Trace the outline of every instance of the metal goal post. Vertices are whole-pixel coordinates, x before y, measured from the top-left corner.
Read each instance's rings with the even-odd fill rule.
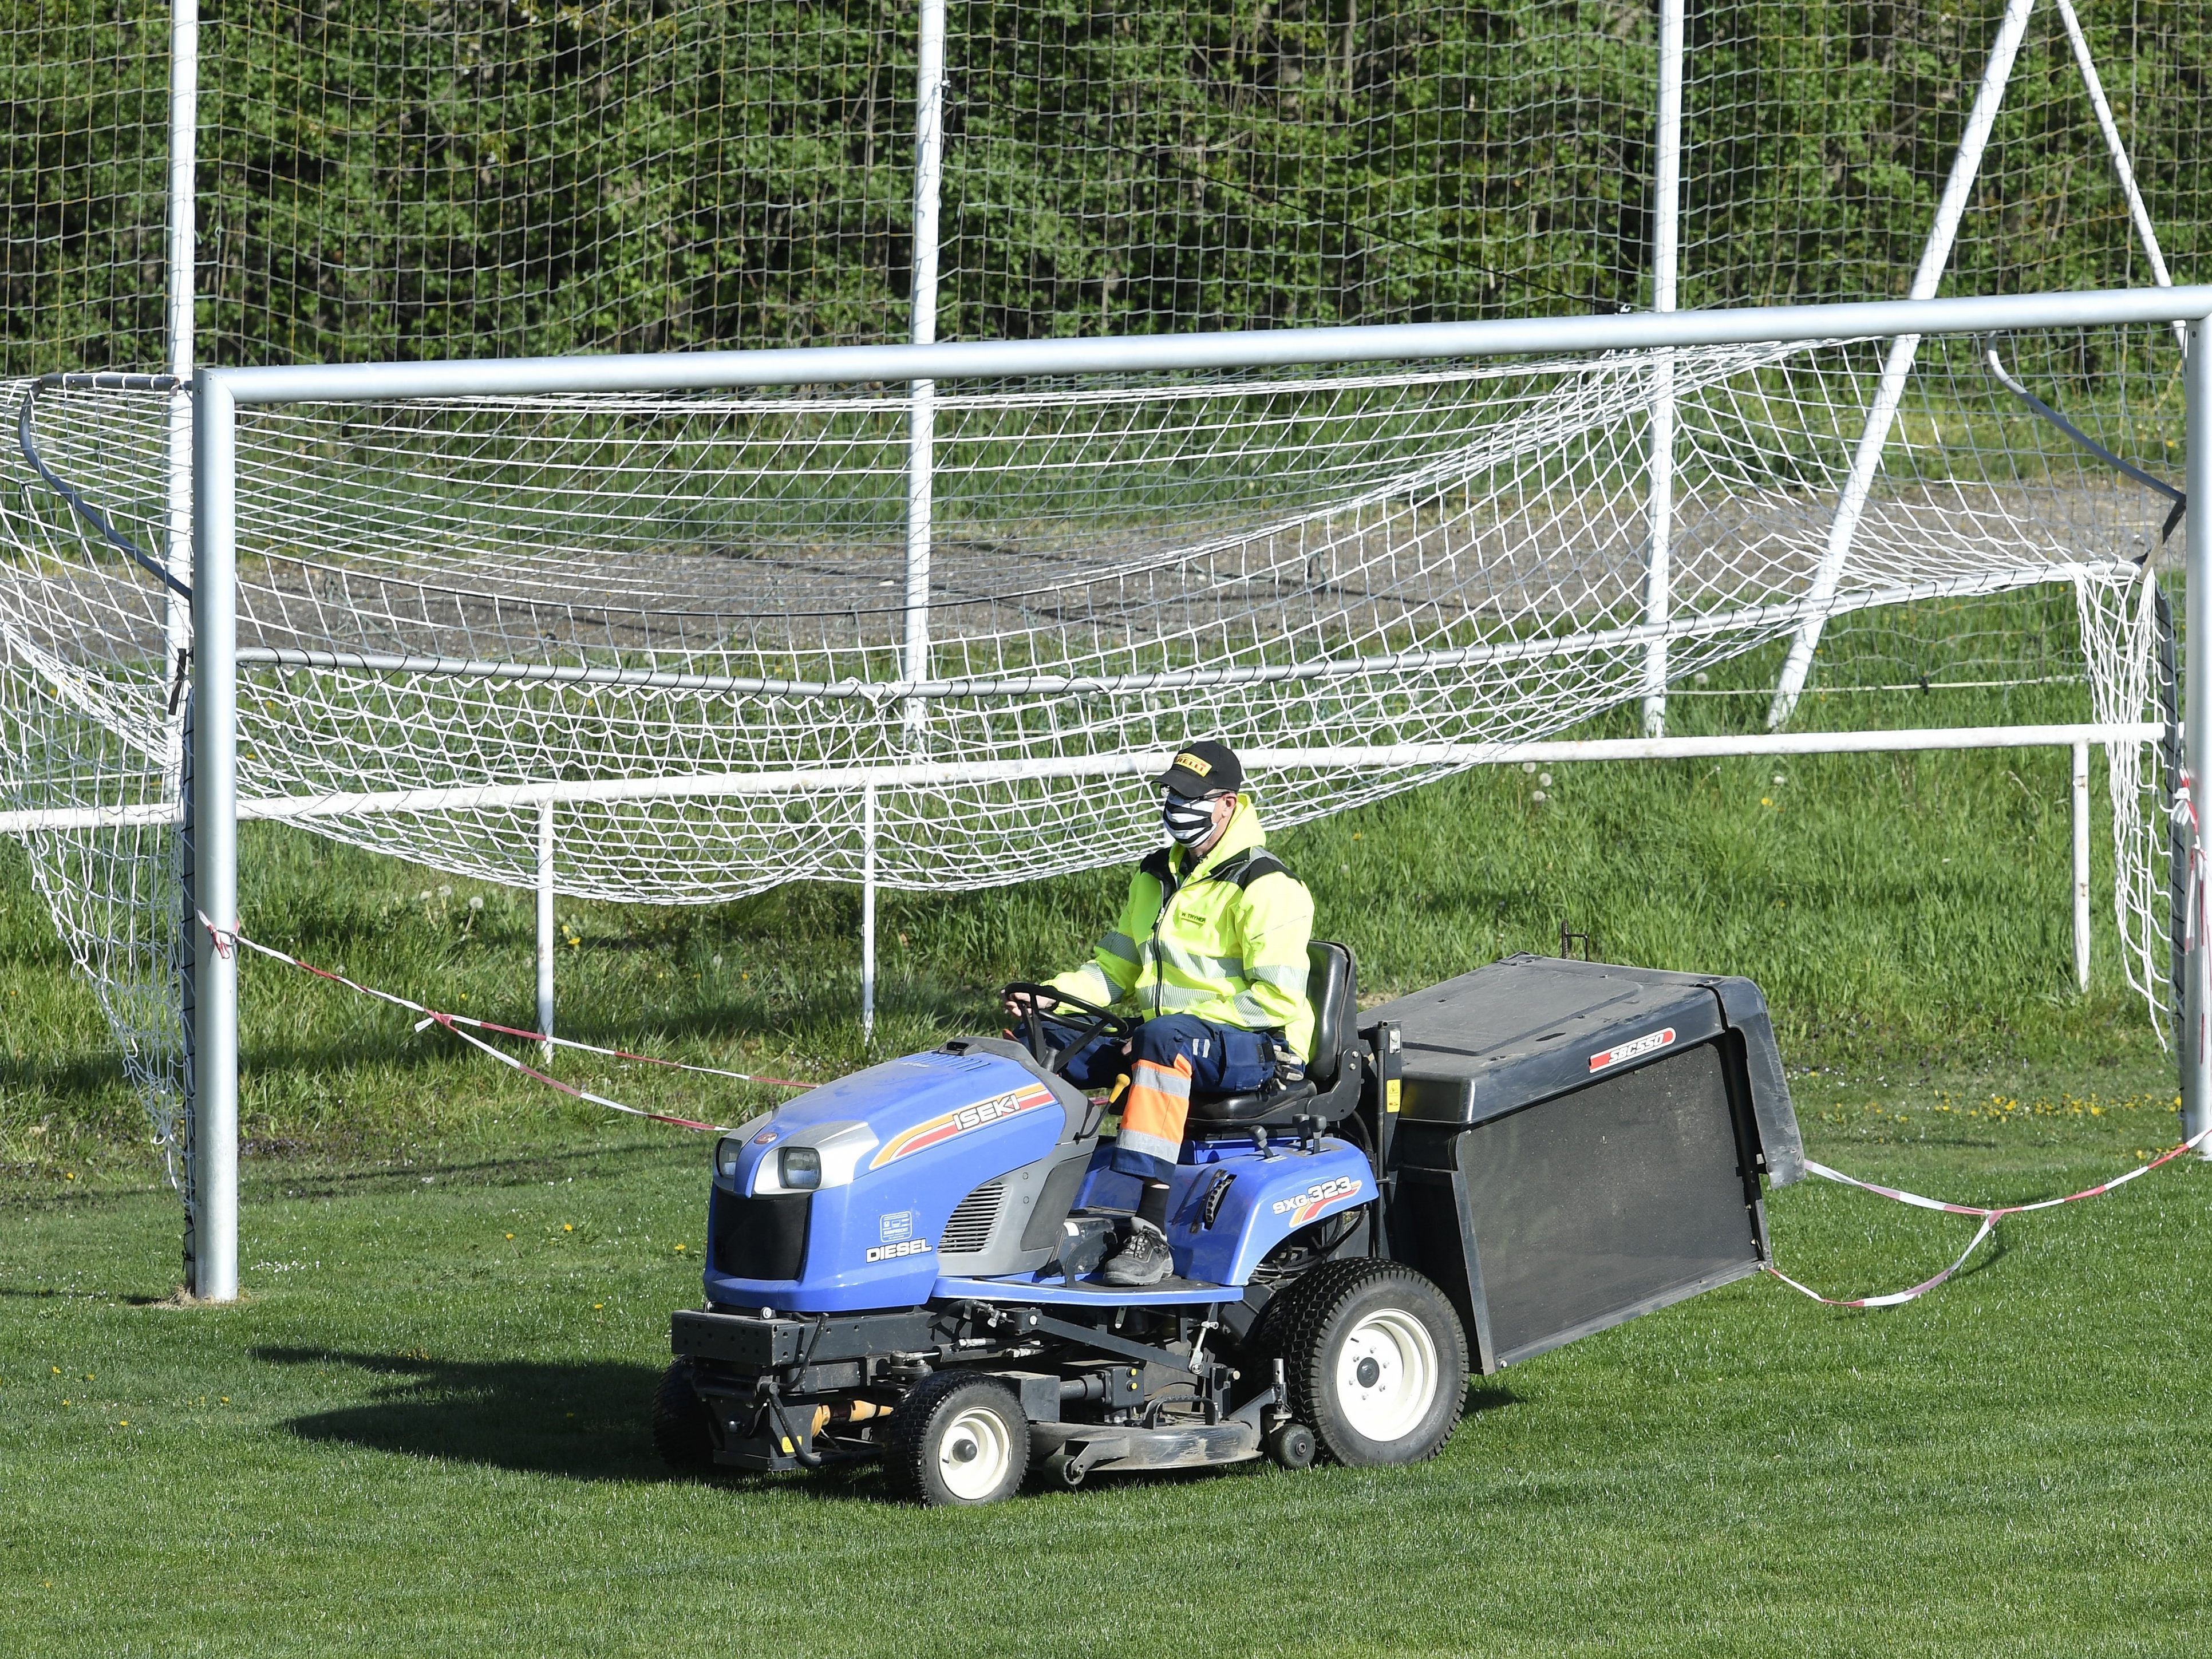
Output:
[[[1661,351],[1674,348],[2173,323],[2186,327],[2187,493],[2212,501],[2212,286],[2098,292],[1243,332],[485,361],[198,369],[193,376],[192,695],[191,800],[192,900],[205,924],[195,930],[188,1109],[197,1196],[191,1291],[202,1301],[225,1302],[237,1296],[237,826],[241,817],[306,817],[351,811],[415,811],[557,799],[577,784],[410,791],[386,799],[359,796],[240,804],[236,781],[236,420],[240,407],[465,397],[687,392],[811,385],[999,380],[1043,376],[1303,368],[1528,356]],[[2192,1135],[2212,1121],[2212,1066],[2205,988],[2212,945],[2197,928],[2189,939],[2179,1023],[2184,1109]],[[2212,514],[2189,514],[2185,540],[2187,637],[2212,639]],[[2184,782],[2202,774],[2212,746],[2212,698],[2202,677],[2189,675],[2183,724]],[[777,786],[766,778],[653,780],[641,793],[732,793]],[[2155,727],[2045,727],[2038,742],[2142,742]],[[1654,757],[1706,752],[1698,739],[1637,739],[1637,753]],[[1404,763],[1395,750],[1328,750],[1333,763]],[[1072,757],[1066,768],[1128,770],[1139,756]],[[919,700],[933,689],[917,682],[872,690]],[[895,767],[854,786],[891,783]],[[1507,759],[1499,752],[1423,758]],[[1877,741],[1865,747],[1940,746]],[[1277,764],[1306,751],[1275,750]]]

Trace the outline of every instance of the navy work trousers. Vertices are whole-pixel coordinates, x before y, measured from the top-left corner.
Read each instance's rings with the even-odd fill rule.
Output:
[[[1121,1100],[1122,1123],[1110,1162],[1115,1170],[1152,1181],[1167,1182],[1179,1158],[1191,1091],[1235,1093],[1260,1089],[1277,1075],[1274,1042],[1269,1035],[1181,1015],[1163,1015],[1144,1022],[1123,1051],[1121,1042],[1102,1036],[1085,1044],[1063,1068],[1068,1079],[1086,1089],[1107,1088],[1117,1076],[1127,1073],[1132,1082]],[[1057,1044],[1073,1037],[1083,1027],[1048,1017],[1044,1023],[1048,1039]]]

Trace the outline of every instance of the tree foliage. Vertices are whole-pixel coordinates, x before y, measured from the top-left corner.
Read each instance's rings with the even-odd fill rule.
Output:
[[[199,120],[198,355],[207,362],[327,361],[902,338],[911,279],[915,9],[906,0],[597,0],[562,7],[442,0],[205,0]],[[1655,19],[1630,0],[951,0],[939,333],[970,337],[1427,319],[1649,304]],[[2001,0],[1691,0],[1681,303],[1698,305],[1896,295],[1910,280],[1996,27]],[[0,283],[9,370],[161,362],[168,12],[152,0],[10,0],[0,34]],[[2110,285],[2148,278],[2063,33],[2046,8],[2031,27],[1947,283],[1952,291]],[[2172,262],[2185,273],[2198,250],[2207,37],[2202,0],[2137,0],[2130,11],[2085,19]]]

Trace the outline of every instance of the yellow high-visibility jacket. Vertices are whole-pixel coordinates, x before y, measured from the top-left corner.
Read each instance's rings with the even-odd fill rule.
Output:
[[[1177,846],[1151,854],[1133,875],[1123,911],[1115,927],[1098,941],[1091,961],[1050,981],[1053,987],[1102,1005],[1132,1005],[1145,1016],[1187,1013],[1211,1022],[1253,1030],[1278,1030],[1301,1060],[1310,1060],[1315,1019],[1307,993],[1313,902],[1307,889],[1265,850],[1265,836],[1251,802],[1241,800],[1220,841],[1193,870],[1187,850]]]

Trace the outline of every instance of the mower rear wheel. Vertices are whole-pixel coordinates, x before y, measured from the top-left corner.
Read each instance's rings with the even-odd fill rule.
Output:
[[[1467,1382],[1467,1345],[1456,1313],[1434,1284],[1401,1262],[1356,1257],[1322,1263],[1292,1286],[1275,1330],[1294,1419],[1312,1426],[1325,1456],[1349,1467],[1410,1463],[1433,1456],[1449,1439],[1462,1407]]]
[[[908,1391],[892,1413],[885,1456],[886,1473],[899,1494],[928,1506],[981,1504],[999,1501],[1018,1491],[1028,1471],[1031,1450],[1029,1425],[1015,1391],[994,1378],[946,1370],[925,1378]]]
[[[708,1410],[694,1389],[688,1363],[679,1359],[669,1365],[658,1386],[650,1412],[650,1433],[654,1449],[671,1469],[683,1474],[700,1474],[712,1469],[714,1448]]]

